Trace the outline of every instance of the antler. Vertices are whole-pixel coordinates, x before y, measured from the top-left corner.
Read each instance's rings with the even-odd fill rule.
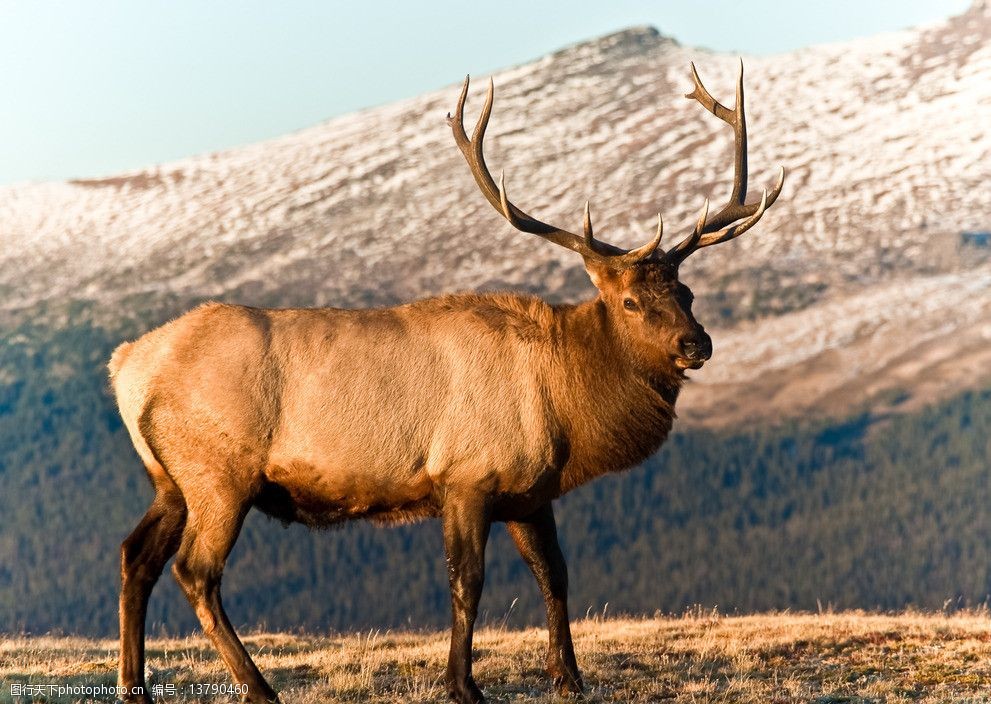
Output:
[[[760,219],[767,208],[774,203],[781,191],[784,180],[784,168],[780,167],[778,181],[769,193],[765,188],[758,203],[746,203],[748,173],[747,156],[747,133],[744,107],[743,64],[741,59],[736,92],[736,105],[732,111],[714,99],[701,82],[695,66],[691,65],[695,88],[685,97],[697,100],[702,106],[717,117],[733,127],[735,135],[735,163],[733,188],[727,203],[708,220],[708,200],[693,233],[667,252],[666,257],[677,265],[693,252],[704,247],[734,239],[753,227]]]
[[[463,114],[469,86],[469,77],[465,78],[454,116],[447,114],[447,120],[452,129],[456,143],[466,160],[477,184],[488,202],[517,229],[540,237],[578,253],[588,260],[594,260],[615,269],[624,269],[648,258],[655,252],[661,240],[663,227],[659,213],[657,232],[650,242],[636,249],[628,251],[594,239],[588,201],[585,205],[583,224],[583,237],[550,225],[529,215],[509,201],[506,192],[503,173],[497,186],[485,163],[482,148],[482,143],[492,109],[494,97],[494,85],[490,78],[486,99],[470,140],[464,129]]]

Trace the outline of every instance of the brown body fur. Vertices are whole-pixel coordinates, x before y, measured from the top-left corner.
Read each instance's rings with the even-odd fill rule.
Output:
[[[652,454],[670,430],[680,374],[658,382],[630,374],[607,331],[594,329],[608,324],[597,302],[554,308],[536,298],[508,294],[464,295],[426,300],[396,308],[376,310],[306,309],[266,310],[209,303],[116,350],[109,366],[124,422],[153,477],[164,471],[187,499],[205,493],[203,483],[224,480],[247,500],[280,518],[318,526],[358,517],[395,520],[437,516],[445,494],[467,484],[475,491],[506,498],[505,517],[551,499],[603,473],[626,469]],[[209,467],[204,477],[188,467]]]

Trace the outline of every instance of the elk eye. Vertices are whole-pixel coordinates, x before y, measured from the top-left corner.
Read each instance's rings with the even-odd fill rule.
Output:
[[[636,302],[631,298],[625,298],[623,302],[624,308],[629,311],[634,311],[638,310],[638,306]]]

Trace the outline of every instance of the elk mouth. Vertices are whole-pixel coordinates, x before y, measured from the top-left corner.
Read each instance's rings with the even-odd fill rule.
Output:
[[[699,358],[694,358],[676,357],[674,360],[675,365],[681,370],[692,369],[700,369],[704,364],[707,359]]]

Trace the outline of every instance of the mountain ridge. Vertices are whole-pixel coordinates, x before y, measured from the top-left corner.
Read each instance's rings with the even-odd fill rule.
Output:
[[[687,260],[683,277],[697,295],[698,318],[712,330],[717,354],[686,392],[680,406],[688,422],[731,424],[742,416],[718,411],[743,395],[770,419],[816,410],[842,413],[902,390],[922,404],[984,380],[967,381],[976,362],[957,372],[948,362],[979,342],[991,320],[990,249],[963,245],[959,232],[991,228],[991,192],[981,187],[991,176],[991,135],[982,118],[991,110],[991,14],[980,4],[944,23],[769,57],[745,57],[752,191],[772,183],[779,163],[789,171],[783,194],[755,231],[729,244],[706,249]],[[335,118],[276,139],[106,178],[0,187],[0,325],[47,315],[63,320],[66,307],[81,301],[96,323],[113,330],[122,315],[151,326],[208,297],[254,305],[383,306],[456,290],[518,290],[568,302],[593,294],[577,256],[509,228],[479,195],[443,122],[458,93],[454,85],[421,96]],[[589,197],[601,238],[628,247],[646,240],[660,209],[672,240],[689,227],[705,195],[718,204],[729,188],[731,132],[682,95],[690,86],[689,62],[694,60],[714,96],[729,101],[738,57],[680,45],[654,28],[642,25],[581,42],[495,74],[497,100],[486,144],[489,165],[506,171],[508,187],[523,207],[560,226],[577,227],[582,202]],[[882,364],[865,365],[864,373],[883,375],[869,395],[849,378],[858,361],[832,343],[812,349],[802,331],[828,329],[830,311],[851,310],[863,330],[822,336],[872,355],[880,348],[917,345],[903,330],[920,330],[932,364],[888,374]],[[927,333],[939,315],[893,301],[899,319],[885,315],[884,293],[910,295],[954,273],[977,287],[965,312],[954,312],[954,297],[934,292],[953,327],[937,345]],[[771,332],[801,342],[801,353],[765,344]],[[465,121],[477,115],[485,80],[474,81]],[[789,359],[826,370],[813,385]],[[761,367],[742,351],[749,345],[766,350]],[[935,366],[946,387],[924,383]]]

